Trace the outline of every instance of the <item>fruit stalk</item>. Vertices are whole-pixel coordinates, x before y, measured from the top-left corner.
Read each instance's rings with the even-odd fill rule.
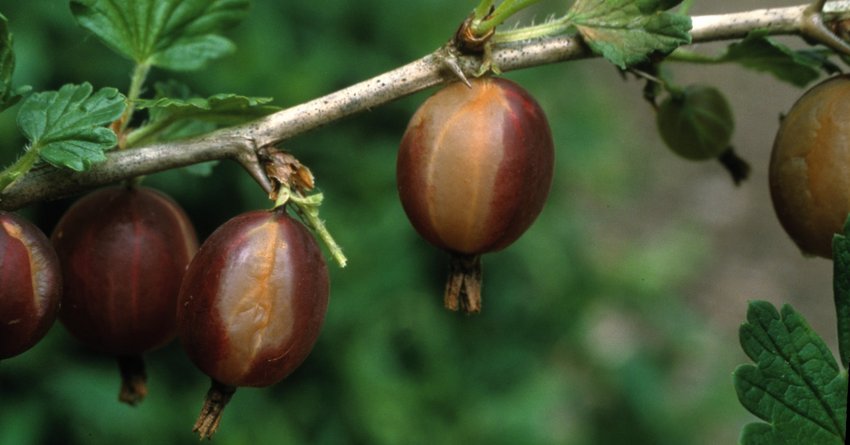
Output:
[[[201,439],[210,439],[216,432],[220,423],[222,414],[225,407],[231,399],[237,388],[235,387],[223,384],[211,378],[211,386],[206,395],[204,404],[202,408],[199,416],[193,427],[193,432],[198,433]]]
[[[144,361],[141,355],[125,355],[117,357],[117,360],[122,381],[121,388],[119,394],[119,400],[132,406],[136,405],[144,399],[148,392],[147,385],[147,378]]]
[[[446,285],[444,299],[444,306],[448,309],[454,311],[462,311],[467,314],[477,313],[481,311],[482,301],[481,296],[482,274],[480,255],[467,255],[453,254],[450,263],[449,276]]]
[[[502,78],[479,78],[471,81],[469,86],[458,82],[439,91],[425,101],[411,119],[401,141],[397,161],[397,186],[402,206],[414,229],[431,244],[451,254],[450,271],[444,294],[444,304],[447,309],[471,314],[481,311],[481,268],[480,255],[501,250],[516,241],[532,224],[543,208],[551,183],[554,165],[554,144],[544,111],[529,93],[513,82]]]

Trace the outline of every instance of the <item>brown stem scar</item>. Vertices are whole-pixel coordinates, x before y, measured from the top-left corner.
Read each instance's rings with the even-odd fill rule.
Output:
[[[467,314],[479,313],[482,305],[481,300],[482,272],[480,255],[463,255],[453,254],[450,264],[449,276],[445,287],[444,306],[448,309],[454,311],[461,311]]]

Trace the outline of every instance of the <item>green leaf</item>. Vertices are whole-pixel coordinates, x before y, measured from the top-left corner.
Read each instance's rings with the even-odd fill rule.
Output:
[[[0,113],[19,102],[30,90],[29,86],[20,87],[16,89],[12,87],[12,77],[15,66],[15,55],[13,49],[13,38],[8,28],[8,21],[4,15],[0,13]]]
[[[833,278],[834,300],[836,309],[839,352],[842,364],[846,370],[850,361],[850,217],[844,224],[843,234],[836,234],[833,239],[832,244],[834,272]]]
[[[137,101],[137,108],[142,109],[147,109],[156,114],[155,120],[164,119],[178,120],[183,119],[196,119],[223,125],[231,125],[243,122],[267,115],[279,110],[280,108],[266,105],[274,99],[266,97],[249,97],[232,94],[218,94],[207,98],[194,97],[185,99],[165,98]]]
[[[659,105],[656,123],[663,140],[670,149],[684,158],[694,160],[704,160],[717,158],[729,148],[734,128],[734,120],[730,106],[721,92],[714,87],[702,85],[690,85],[683,91],[671,94]]]
[[[756,32],[750,34],[744,39],[729,46],[726,53],[718,60],[722,62],[734,62],[750,69],[769,73],[781,80],[802,87],[817,79],[821,74],[821,69],[824,61],[815,57],[809,52],[793,50],[784,45],[766,37],[763,32]]]
[[[97,35],[105,44],[139,64],[146,64],[167,69],[183,71],[200,69],[209,61],[231,53],[235,48],[232,42],[218,33],[240,22],[246,15],[250,4],[249,0],[138,0],[119,2],[108,0],[71,0],[71,11],[80,25]]]
[[[676,2],[657,0],[576,0],[568,13],[569,18],[587,43],[593,50],[621,68],[646,60],[650,54],[657,52],[666,54],[681,45],[690,43],[691,20],[687,15],[659,10],[669,4],[675,4]]]
[[[753,423],[745,426],[739,442],[743,445],[780,445],[784,444],[829,445],[844,445],[846,414],[847,374],[841,372],[825,342],[811,329],[803,318],[788,305],[782,307],[780,314],[771,303],[762,301],[750,302],[746,322],[740,329],[740,340],[744,351],[756,364],[740,365],[733,374],[735,388],[741,404],[752,413],[768,423]]]
[[[682,3],[682,0],[637,0],[638,6],[641,12],[646,14],[651,13],[658,11],[662,11],[670,9]]]
[[[248,97],[232,94],[220,94],[205,98],[194,97],[187,86],[175,81],[156,83],[157,98],[149,100],[140,100],[136,102],[138,109],[148,109],[150,118],[149,122],[128,136],[128,140],[135,144],[147,142],[183,139],[212,131],[220,126],[233,125],[255,119],[279,110],[279,108],[267,105],[273,99],[264,97]],[[183,169],[188,174],[204,177],[209,176],[218,161],[192,165]]]
[[[86,170],[94,163],[105,160],[104,151],[113,147],[116,143],[116,137],[112,130],[103,126],[117,119],[125,108],[125,98],[115,88],[103,88],[92,95],[92,86],[86,82],[80,85],[65,85],[60,90],[35,93],[28,97],[22,104],[17,117],[18,126],[31,143],[30,150],[38,150],[42,159],[56,166],[69,168],[78,171]]]

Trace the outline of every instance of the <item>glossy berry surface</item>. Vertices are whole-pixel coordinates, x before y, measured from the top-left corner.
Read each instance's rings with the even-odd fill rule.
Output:
[[[850,210],[850,76],[844,75],[831,78],[813,87],[794,104],[782,121],[775,140],[771,157],[769,173],[770,189],[775,211],[784,229],[804,253],[832,258],[831,246],[833,235],[842,232],[842,228]]]
[[[462,83],[455,83],[439,91],[424,102],[411,119],[401,142],[397,163],[397,185],[403,207],[414,228],[429,242],[448,251],[470,255],[500,250],[515,241],[534,221],[542,209],[549,191],[553,172],[554,152],[551,132],[543,111],[534,99],[516,83],[500,78],[473,79],[471,88]]]
[[[184,211],[166,195],[149,188],[112,187],[95,191],[85,196],[72,205],[59,221],[52,237],[63,270],[65,293],[60,319],[69,331],[87,345],[98,350],[116,355],[140,354],[165,344],[174,338],[176,331],[176,309],[178,292],[185,269],[197,249],[196,234]]]
[[[319,247],[309,231],[282,210],[248,212],[233,218],[217,229],[203,244],[188,269],[180,294],[179,315],[179,334],[186,353],[199,368],[214,380],[225,385],[262,387],[276,383],[291,373],[309,354],[320,333],[328,303],[329,285],[328,271]]]
[[[8,358],[19,354],[29,349],[42,339],[54,322],[59,308],[62,288],[61,275],[57,257],[48,239],[37,227],[15,214],[0,211],[0,359]]]

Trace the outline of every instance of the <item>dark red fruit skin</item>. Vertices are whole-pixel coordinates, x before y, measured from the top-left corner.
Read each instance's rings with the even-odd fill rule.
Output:
[[[319,247],[308,229],[281,210],[248,212],[233,218],[217,229],[204,243],[188,268],[181,290],[178,311],[179,336],[186,352],[199,369],[218,382],[231,386],[265,387],[280,381],[297,368],[309,354],[319,335],[328,304],[329,284],[328,270]]]
[[[54,250],[46,236],[34,225],[14,214],[0,211],[0,359],[13,357],[29,349],[42,339],[54,322],[59,308],[62,290],[62,282],[58,259]]]
[[[552,180],[554,160],[554,148],[550,129],[544,113],[536,101],[517,84],[502,78],[473,79],[471,89],[462,83],[452,84],[433,95],[414,114],[402,139],[397,161],[397,185],[403,207],[414,228],[429,242],[448,251],[469,255],[497,251],[511,244],[531,225],[543,208]]]
[[[60,220],[52,235],[52,240],[58,254],[63,271],[65,292],[60,319],[69,332],[91,348],[115,355],[137,355],[164,345],[175,337],[177,296],[185,269],[197,249],[198,243],[194,229],[185,212],[169,197],[153,189],[141,187],[112,187],[95,191],[85,196],[72,205]]]

